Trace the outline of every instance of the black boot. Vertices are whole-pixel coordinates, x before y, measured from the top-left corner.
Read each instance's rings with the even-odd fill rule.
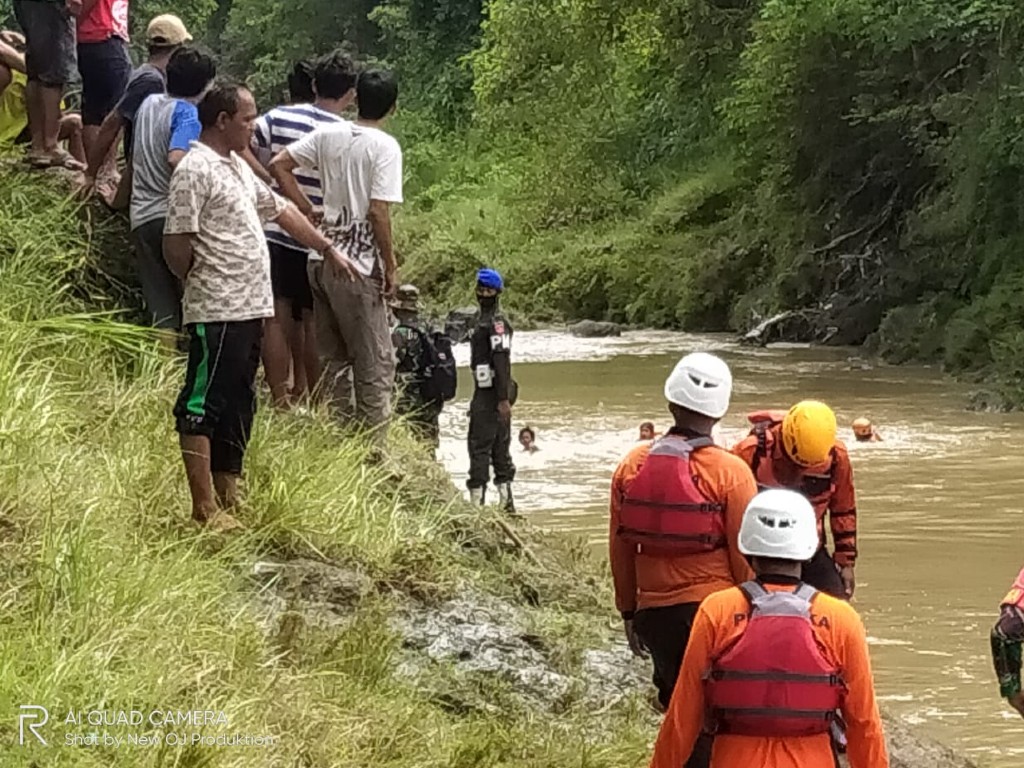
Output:
[[[513,515],[517,514],[515,509],[511,483],[497,484],[499,499],[499,505],[506,514]]]

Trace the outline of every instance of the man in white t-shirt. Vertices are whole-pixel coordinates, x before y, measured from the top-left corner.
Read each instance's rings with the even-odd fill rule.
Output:
[[[402,202],[402,151],[397,141],[380,127],[394,111],[398,92],[397,82],[389,72],[369,70],[360,75],[357,84],[358,120],[322,127],[287,147],[271,161],[270,171],[284,193],[312,220],[321,215],[296,181],[295,169],[301,166],[319,171],[323,194],[323,232],[334,242],[335,248],[352,262],[363,279],[353,281],[312,253],[309,259],[309,278],[314,300],[317,340],[326,378],[341,419],[371,430],[376,447],[382,446],[390,413],[395,364],[386,301],[394,292],[397,269],[392,240],[390,204]]]

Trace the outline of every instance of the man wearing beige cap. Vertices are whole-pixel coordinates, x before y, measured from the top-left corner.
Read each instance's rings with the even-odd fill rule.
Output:
[[[104,119],[95,143],[89,152],[86,176],[87,185],[98,193],[109,206],[122,207],[127,205],[130,188],[130,179],[123,180],[119,188],[108,180],[97,178],[104,160],[116,142],[120,131],[124,128],[124,142],[126,158],[131,154],[132,130],[136,113],[144,100],[151,95],[164,93],[166,88],[166,66],[175,50],[193,39],[178,16],[165,14],[153,18],[149,23],[146,34],[148,50],[148,60],[133,73],[124,95],[113,110]]]

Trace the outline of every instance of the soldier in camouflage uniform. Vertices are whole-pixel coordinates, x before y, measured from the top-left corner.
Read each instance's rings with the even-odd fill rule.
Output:
[[[420,392],[424,367],[424,338],[421,334],[429,334],[429,327],[419,316],[419,291],[413,284],[399,286],[391,306],[396,322],[391,334],[396,356],[396,382],[398,389],[396,408],[397,413],[407,418],[409,422],[423,438],[431,442],[435,448],[439,446],[439,416],[443,407],[443,402],[426,402]]]

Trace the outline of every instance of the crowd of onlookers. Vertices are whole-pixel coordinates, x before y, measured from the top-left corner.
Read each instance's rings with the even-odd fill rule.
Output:
[[[189,350],[186,382],[174,410],[193,498],[193,517],[222,529],[238,525],[230,514],[255,408],[256,377],[261,360],[274,404],[287,408],[316,391],[332,406],[342,424],[364,431],[371,439],[375,459],[381,459],[396,378],[389,305],[395,294],[397,269],[391,233],[390,205],[402,202],[402,155],[397,141],[381,128],[396,106],[398,85],[389,73],[377,70],[359,72],[349,56],[334,52],[311,65],[311,83],[300,82],[307,67],[295,68],[291,102],[259,116],[253,95],[242,85],[221,82],[209,85],[215,74],[212,61],[190,47],[174,52],[167,66],[167,93],[148,97],[135,115],[131,168],[132,224],[143,284],[152,321],[173,337],[183,328]],[[354,120],[340,118],[355,103]]]
[[[289,102],[259,115],[253,95],[244,85],[217,79],[216,59],[196,46],[181,19],[165,13],[149,21],[146,31],[147,59],[133,70],[129,53],[128,0],[15,0],[14,11],[23,33],[5,32],[0,37],[0,143],[25,143],[27,165],[40,169],[58,167],[82,173],[82,191],[128,212],[136,269],[148,321],[171,347],[188,348],[186,382],[174,410],[197,521],[228,529],[238,524],[230,514],[256,404],[256,375],[261,362],[274,404],[288,408],[317,392],[333,406],[341,421],[370,435],[375,457],[380,458],[396,381],[391,307],[409,307],[409,292],[396,301],[397,268],[391,233],[390,205],[402,202],[402,155],[398,142],[382,128],[396,106],[398,86],[390,72],[360,69],[340,51],[294,66],[288,78]],[[81,82],[81,110],[73,115],[63,113],[70,85]],[[123,174],[117,171],[123,146]]]
[[[117,134],[101,142],[107,116],[116,110],[132,87],[153,88],[159,64],[165,65],[174,49],[192,39],[180,20],[173,16],[158,16],[151,21],[146,34],[151,61],[158,65],[133,71],[129,47],[128,0],[14,0],[13,7],[21,32],[6,31],[0,34],[0,144],[26,144],[28,166],[39,169],[59,167],[74,171],[90,170],[89,180],[108,202],[113,201],[118,182],[115,153]],[[71,86],[80,84],[80,111],[68,113],[64,100]],[[130,130],[125,130],[125,141],[130,144]]]

